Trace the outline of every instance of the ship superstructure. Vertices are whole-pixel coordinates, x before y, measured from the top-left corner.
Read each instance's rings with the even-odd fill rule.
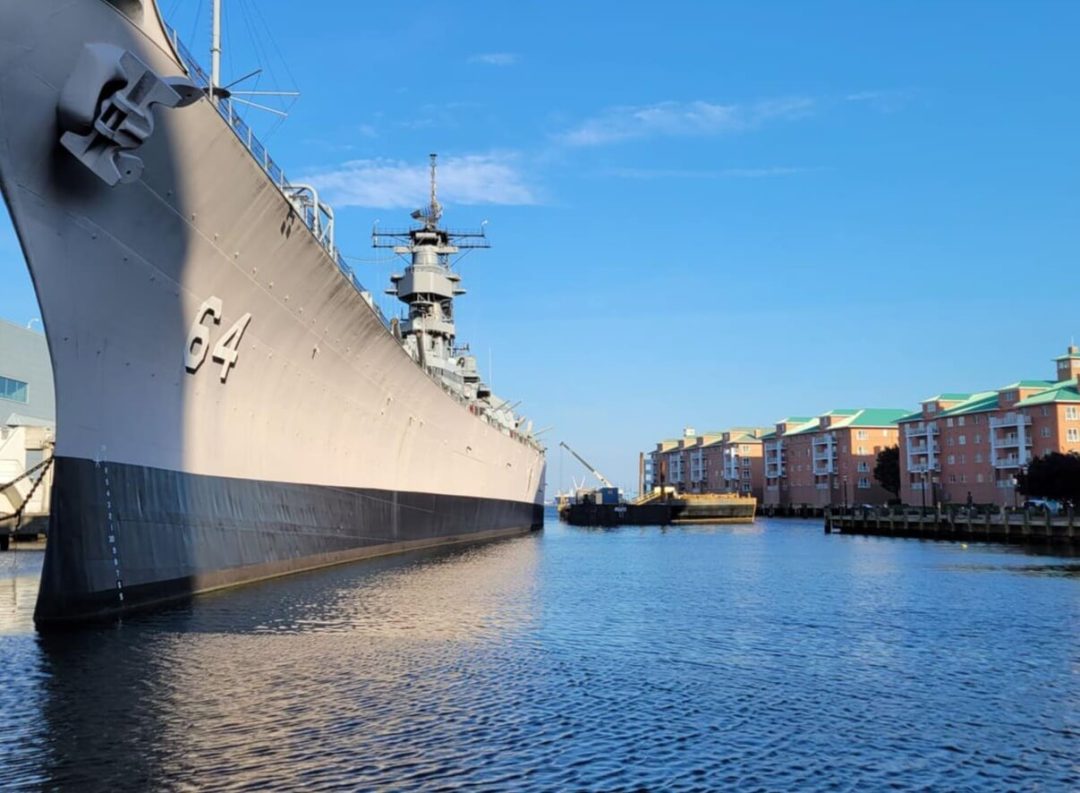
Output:
[[[464,251],[491,247],[483,230],[449,230],[440,226],[443,209],[437,198],[437,155],[430,154],[430,198],[427,207],[412,212],[412,218],[420,224],[406,230],[372,230],[373,247],[390,249],[408,263],[403,273],[392,275],[386,293],[394,296],[407,306],[407,316],[390,320],[391,330],[401,341],[408,354],[452,395],[469,406],[472,411],[517,437],[533,444],[531,423],[516,415],[510,402],[497,397],[481,379],[475,357],[467,346],[457,346],[454,316],[454,299],[466,293],[461,286],[461,275],[453,269],[454,257]]]
[[[313,186],[291,183],[240,118],[215,66],[208,78],[162,22],[154,0],[39,0],[0,4],[0,184],[35,284],[55,375],[57,428],[49,538],[36,616],[40,625],[112,614],[190,593],[381,553],[525,531],[541,523],[545,453],[509,405],[484,388],[472,357],[455,345],[452,306],[459,282],[449,262],[454,250],[483,240],[441,230],[434,192],[425,218],[399,240],[410,261],[394,290],[409,308],[405,320],[388,322],[344,262],[334,242],[334,215]]]

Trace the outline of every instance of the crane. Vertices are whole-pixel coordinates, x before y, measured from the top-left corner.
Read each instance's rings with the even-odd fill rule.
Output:
[[[575,451],[564,442],[560,440],[560,445],[567,450],[592,473],[596,476],[604,487],[614,487],[611,481],[606,478],[602,473],[589,463]]]

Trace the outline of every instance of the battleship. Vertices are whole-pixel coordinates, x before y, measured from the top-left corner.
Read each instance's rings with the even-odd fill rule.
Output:
[[[487,246],[483,232],[456,232],[442,227],[433,160],[430,201],[401,232],[375,232],[374,243],[401,256],[406,265],[388,289],[404,305],[401,318],[387,320],[335,246],[334,214],[313,185],[291,183],[239,115],[239,101],[220,81],[220,0],[215,0],[211,72],[208,76],[165,23],[154,0],[11,0],[0,5],[0,186],[26,260],[42,312],[55,377],[57,426],[48,542],[34,620],[42,627],[116,615],[207,590],[391,552],[526,532],[541,525],[546,456],[529,423],[481,379],[474,357],[455,338],[453,300],[463,293],[454,257],[461,249]]]

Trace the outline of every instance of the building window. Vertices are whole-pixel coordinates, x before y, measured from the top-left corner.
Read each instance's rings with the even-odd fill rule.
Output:
[[[978,473],[977,475],[976,473],[976,482],[979,483],[983,483],[984,479],[984,475],[982,473]]]
[[[860,430],[856,432],[857,440],[868,440],[868,432],[864,430]]]
[[[947,445],[951,447],[952,446],[954,446],[954,437],[950,436],[947,441]]]
[[[863,489],[869,489],[871,486],[869,478],[865,477],[860,477],[858,481],[858,488]]]
[[[1050,427],[1044,426],[1041,430],[1041,436],[1044,438],[1049,438],[1051,435]]]
[[[961,483],[965,483],[967,482],[966,478],[966,474],[962,473],[960,476],[960,481]]]
[[[1070,442],[1080,442],[1080,429],[1074,428],[1069,428],[1067,431],[1067,440]]]
[[[0,398],[23,403],[28,403],[28,384],[22,381],[6,377],[0,376]]]
[[[951,483],[955,483],[956,481],[956,475],[954,474],[950,474],[949,477],[949,482]]]
[[[949,455],[947,459],[948,464],[951,465],[955,464],[955,456],[953,455]]]
[[[977,445],[981,443],[982,439],[981,434],[976,434],[974,437],[974,443]]]
[[[933,413],[937,412],[937,405],[932,403],[926,406],[927,413]]]
[[[983,461],[983,456],[980,452],[975,455],[975,462],[980,465]]]
[[[861,456],[866,454],[865,447],[861,446],[860,445],[857,449],[857,454]]]
[[[1045,417],[1049,416],[1049,409],[1046,405],[1041,408],[1041,414],[1044,418]]]
[[[954,421],[952,417],[946,419],[946,426],[951,429],[954,425]]]
[[[959,445],[964,446],[962,445],[966,445],[966,435],[960,435],[958,441],[959,439]]]
[[[1067,406],[1065,409],[1065,416],[1066,420],[1077,420],[1080,416],[1080,409],[1075,406]]]
[[[865,461],[861,461],[858,465],[858,471],[863,472],[869,472],[869,463]]]
[[[962,427],[965,425],[965,417],[961,416],[957,418],[957,426]]]

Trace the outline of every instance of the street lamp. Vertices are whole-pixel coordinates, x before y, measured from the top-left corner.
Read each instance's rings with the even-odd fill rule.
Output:
[[[1018,485],[1019,481],[1016,475],[1012,475],[1009,480],[1012,486],[1014,498],[1014,509],[1018,509]]]

